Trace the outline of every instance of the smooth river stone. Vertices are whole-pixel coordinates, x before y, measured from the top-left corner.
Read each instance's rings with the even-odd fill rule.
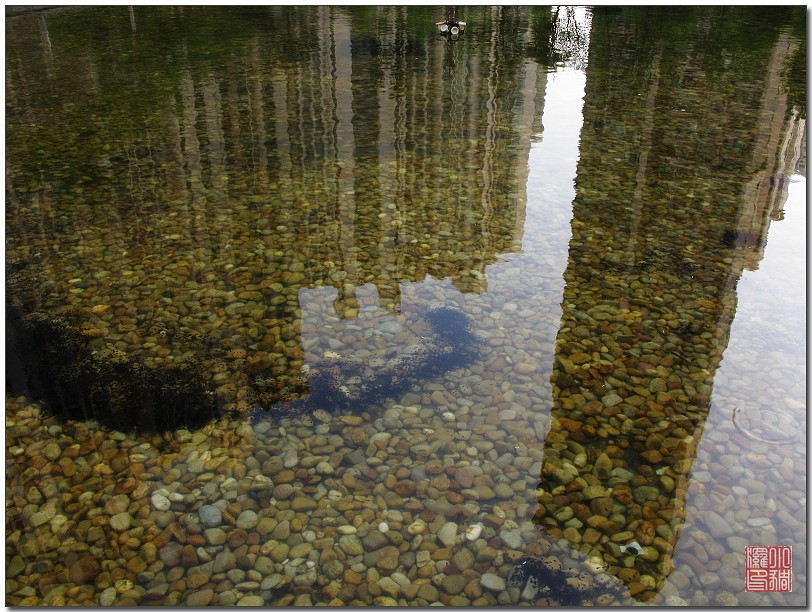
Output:
[[[116,531],[120,532],[125,531],[131,527],[132,518],[130,514],[126,512],[121,512],[114,515],[110,519],[110,526]]]
[[[151,502],[154,508],[159,511],[166,511],[170,509],[171,504],[170,500],[166,497],[158,493],[154,493],[151,497]]]
[[[713,539],[719,540],[733,535],[734,533],[733,529],[725,519],[715,512],[709,510],[704,513],[703,521]]]
[[[457,538],[457,524],[450,521],[443,524],[437,532],[437,537],[445,546],[449,547],[455,545]]]
[[[486,573],[481,575],[480,580],[481,586],[489,590],[497,592],[503,592],[506,588],[506,583],[504,579],[493,573]]]
[[[258,524],[259,520],[257,513],[252,510],[246,510],[241,512],[236,521],[236,526],[241,529],[249,530],[254,528]]]
[[[186,605],[190,607],[204,607],[210,604],[214,596],[214,591],[211,589],[203,589],[203,590],[191,592],[186,599]]]
[[[198,510],[198,514],[201,525],[205,528],[209,528],[218,527],[222,522],[222,513],[220,509],[213,505],[204,505]]]
[[[318,503],[311,498],[302,496],[293,498],[291,502],[291,508],[295,511],[305,511],[314,509],[318,507]]]
[[[362,554],[364,551],[363,545],[357,536],[353,535],[344,535],[339,538],[338,545],[340,549],[350,556],[354,556]]]

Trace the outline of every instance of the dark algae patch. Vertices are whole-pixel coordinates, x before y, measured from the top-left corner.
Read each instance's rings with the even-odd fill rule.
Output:
[[[518,561],[512,570],[509,579],[509,585],[523,589],[529,588],[537,592],[537,598],[551,598],[563,606],[575,606],[594,605],[601,596],[621,598],[625,591],[619,584],[594,580],[584,580],[582,576],[575,572],[562,569],[559,562],[554,559],[544,559],[524,554]]]

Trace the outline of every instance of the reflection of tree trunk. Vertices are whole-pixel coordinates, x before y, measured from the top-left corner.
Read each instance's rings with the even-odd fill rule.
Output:
[[[186,179],[191,191],[193,201],[203,197],[204,191],[200,153],[200,145],[196,128],[196,115],[194,85],[191,74],[186,72],[181,79],[181,91],[183,110],[183,139],[184,145],[183,150],[185,157]]]
[[[335,132],[333,124],[335,119],[334,113],[333,82],[332,76],[333,68],[333,49],[330,22],[331,8],[322,6],[317,9],[318,39],[319,46],[318,53],[318,82],[320,86],[319,99],[321,112],[320,117],[323,127],[320,134],[322,151],[325,159],[329,159],[336,146],[335,137]],[[331,185],[330,164],[324,163],[322,167],[322,175],[325,185]]]
[[[195,104],[194,82],[190,73],[186,72],[183,76],[180,83],[183,112],[183,122],[182,135],[183,143],[182,154],[185,161],[185,178],[190,197],[188,204],[192,212],[185,215],[190,219],[193,244],[205,243],[199,246],[210,248],[214,245],[209,231],[207,219],[207,200],[203,176],[200,146],[196,124],[197,118],[197,110]]]

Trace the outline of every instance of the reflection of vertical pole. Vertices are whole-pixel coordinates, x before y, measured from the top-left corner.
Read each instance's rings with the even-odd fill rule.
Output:
[[[399,166],[395,146],[395,121],[396,105],[394,99],[394,84],[392,60],[393,54],[384,53],[380,57],[381,82],[378,91],[378,152],[380,201],[382,206],[380,216],[381,241],[378,246],[380,267],[380,276],[382,283],[379,297],[381,305],[385,305],[395,293],[393,290],[398,281],[395,271],[395,262],[398,249],[402,248],[397,241],[397,230],[393,231],[393,213],[390,206],[401,200],[402,194],[397,184]],[[378,37],[380,44],[388,49],[393,49],[396,44],[397,32],[390,27],[388,32],[379,32]],[[393,21],[384,16],[383,23],[389,23]],[[379,12],[389,12],[389,9],[379,9]]]
[[[276,69],[272,77],[272,86],[276,125],[275,126],[275,137],[279,167],[280,187],[285,188],[290,187],[292,165],[291,158],[289,135],[287,93],[287,75],[282,69]]]
[[[320,6],[317,10],[317,19],[319,55],[319,74],[321,120],[324,127],[321,131],[321,139],[324,160],[329,159],[334,155],[335,148],[334,131],[335,111],[333,93],[333,76],[332,35],[330,25],[330,7]],[[323,179],[327,187],[331,186],[330,175],[330,164],[322,163],[323,173]]]
[[[263,79],[252,79],[250,85],[246,84],[246,89],[248,93],[248,115],[251,140],[251,151],[254,173],[254,178],[258,193],[263,194],[267,193],[268,173],[268,158],[266,145],[267,137],[263,109]],[[261,50],[259,44],[254,44],[248,57],[250,74],[263,74],[261,62]]]
[[[225,203],[228,178],[226,171],[225,137],[222,125],[222,107],[220,93],[217,83],[212,74],[202,83],[203,104],[208,144],[208,153],[210,168],[212,189],[219,203]]]
[[[635,178],[635,188],[632,198],[632,209],[629,242],[627,252],[629,256],[628,266],[634,265],[640,223],[643,215],[643,192],[646,185],[647,163],[652,147],[652,134],[655,123],[656,100],[659,86],[660,73],[659,69],[661,58],[661,51],[658,49],[653,60],[649,81],[649,85],[645,106],[643,128],[640,139],[640,152],[637,172]]]
[[[135,34],[136,32],[136,22],[134,12],[134,7],[129,5],[128,9],[129,19],[132,33]]]
[[[486,114],[486,124],[484,136],[484,156],[481,172],[483,180],[481,196],[483,215],[481,229],[483,241],[483,250],[490,251],[490,242],[489,235],[491,230],[488,225],[492,216],[492,203],[491,198],[494,179],[494,154],[496,143],[496,133],[499,119],[498,98],[497,93],[499,69],[496,50],[498,37],[501,33],[495,26],[491,33],[490,48],[488,56],[489,64],[489,70],[486,82],[487,86],[488,96],[485,102]],[[500,22],[501,7],[493,7],[496,22]]]
[[[337,122],[336,129],[337,161],[339,169],[338,188],[339,217],[340,221],[340,236],[339,240],[347,281],[353,281],[357,273],[354,251],[355,200],[354,195],[354,155],[355,151],[353,121],[352,64],[352,54],[350,28],[345,16],[336,14],[333,22],[335,67],[334,72],[334,93]]]
[[[186,72],[182,77],[180,82],[183,111],[183,152],[185,156],[186,165],[187,181],[191,189],[193,200],[203,196],[204,191],[200,155],[200,145],[196,128],[196,115],[194,85],[190,72]]]
[[[42,40],[42,45],[44,53],[44,63],[47,76],[49,79],[53,78],[53,53],[47,24],[45,16],[40,16],[38,21],[40,29],[40,33]]]
[[[530,169],[529,162],[533,124],[541,112],[537,105],[543,106],[543,97],[537,99],[538,91],[537,81],[542,80],[546,81],[546,75],[535,62],[526,61],[524,65],[524,84],[522,90],[522,98],[521,111],[517,119],[519,139],[516,154],[516,178],[517,190],[515,227],[512,238],[513,242],[512,250],[519,251],[521,247],[526,216],[527,198],[527,183]]]

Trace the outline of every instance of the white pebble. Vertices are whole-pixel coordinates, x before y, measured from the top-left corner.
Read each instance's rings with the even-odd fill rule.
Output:
[[[451,412],[447,411],[442,414],[442,416],[443,420],[448,421],[455,421],[456,419],[455,415]]]
[[[169,499],[163,495],[156,493],[151,496],[151,502],[153,506],[156,510],[163,511],[169,510],[171,503]]]
[[[389,531],[389,527],[387,523],[383,522],[381,522],[378,526],[378,531],[382,533],[386,533]]]
[[[465,535],[466,539],[470,541],[474,541],[478,539],[482,533],[483,527],[482,525],[477,523],[467,526]]]

